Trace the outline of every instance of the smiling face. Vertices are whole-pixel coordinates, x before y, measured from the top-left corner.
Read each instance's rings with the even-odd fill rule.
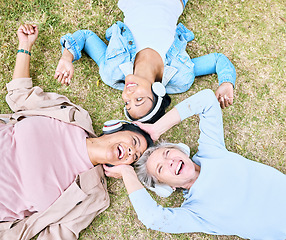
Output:
[[[175,148],[162,147],[154,151],[150,156],[147,161],[146,167],[148,172],[159,180],[159,182],[167,184],[172,187],[178,187],[182,188],[189,189],[198,177],[200,171],[200,167],[193,162],[186,154],[179,150]]]
[[[101,136],[102,140],[104,140],[104,147],[105,155],[104,153],[105,158],[102,163],[106,163],[114,165],[127,164],[131,164],[139,159],[139,158],[147,148],[147,143],[145,138],[140,134],[135,132],[129,131],[120,131],[118,132]]]
[[[153,105],[153,101],[154,101],[152,92],[151,87],[152,85],[147,79],[130,74],[126,76],[125,81],[125,85],[124,89],[122,93],[122,97],[124,101],[127,110],[129,114],[132,118],[136,119],[140,118],[144,116],[149,112]]]

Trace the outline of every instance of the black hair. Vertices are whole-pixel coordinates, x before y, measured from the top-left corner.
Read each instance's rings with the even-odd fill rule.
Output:
[[[151,147],[155,144],[154,143],[152,139],[149,134],[136,125],[131,123],[125,123],[122,125],[122,129],[118,130],[121,131],[130,131],[135,132],[143,136],[145,139],[147,143],[147,148]]]

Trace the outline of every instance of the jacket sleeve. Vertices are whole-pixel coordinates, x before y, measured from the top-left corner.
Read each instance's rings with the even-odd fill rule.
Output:
[[[104,62],[105,54],[107,46],[95,33],[89,30],[79,30],[72,34],[69,33],[60,38],[60,42],[63,48],[65,48],[70,51],[73,55],[74,56],[74,60],[73,61],[79,60],[81,57],[81,51],[84,50],[97,64],[99,66]]]
[[[195,69],[194,67],[195,75],[195,76],[199,76],[216,73],[218,75],[219,85],[220,85],[224,82],[229,82],[233,84],[233,88],[235,86],[236,76],[236,72],[234,67],[230,60],[223,54],[219,53],[212,53],[207,55],[192,59],[193,64],[194,62]]]
[[[7,84],[8,93],[6,96],[6,101],[11,109],[15,112],[27,110],[32,110],[45,107],[46,106],[51,106],[57,103],[66,102],[70,103],[69,99],[65,96],[54,93],[45,92],[39,87],[33,87],[32,80],[31,78],[19,78],[13,80]]]
[[[64,202],[59,202],[53,206],[50,213],[46,212],[45,218],[49,218],[49,213],[52,216],[57,215],[57,212],[63,211],[66,205],[72,204],[74,207],[70,210],[66,206],[66,214],[62,218],[57,221],[55,221],[47,226],[45,228],[40,234],[38,238],[40,240],[70,240],[79,238],[79,233],[89,225],[97,215],[104,211],[109,205],[109,196],[108,196],[106,180],[101,169],[98,168],[102,166],[97,166],[97,168],[92,171],[86,172],[82,174],[86,176],[79,178],[76,182],[81,185],[81,190],[73,191],[72,192],[72,188],[68,197],[64,197]],[[76,188],[75,183],[73,187]],[[83,196],[81,201],[81,195]]]

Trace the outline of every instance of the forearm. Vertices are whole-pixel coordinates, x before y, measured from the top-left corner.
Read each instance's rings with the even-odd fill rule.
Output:
[[[140,189],[144,188],[140,181],[139,181],[137,176],[133,168],[131,169],[126,169],[122,175],[123,180],[128,194],[130,194]]]
[[[30,76],[30,60],[31,56],[29,54],[20,52],[18,54],[17,52],[15,67],[12,79],[21,78],[29,78]],[[18,49],[23,49],[28,51],[31,52],[32,46],[32,45],[27,42],[20,42],[19,45]]]
[[[154,127],[156,130],[156,131],[160,136],[168,130],[177,124],[181,122],[180,114],[176,108],[174,108],[168,112],[155,123],[154,122]]]

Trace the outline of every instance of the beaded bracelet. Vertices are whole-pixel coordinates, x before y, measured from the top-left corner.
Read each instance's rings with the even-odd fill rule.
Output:
[[[27,54],[31,56],[31,52],[28,51],[23,49],[20,49],[16,52],[19,53],[19,52]]]

